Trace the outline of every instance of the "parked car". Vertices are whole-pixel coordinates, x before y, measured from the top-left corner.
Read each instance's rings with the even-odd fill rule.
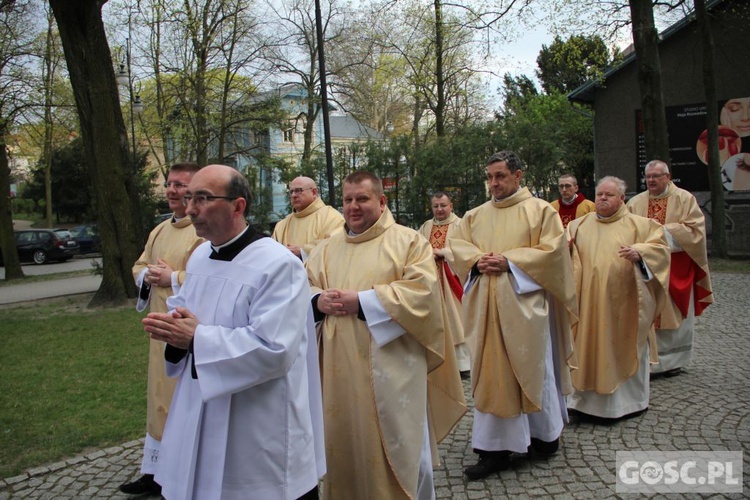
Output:
[[[70,259],[79,252],[80,247],[69,231],[64,229],[30,229],[15,232],[16,244],[21,262],[31,261],[37,264],[43,264],[50,261],[59,261],[63,262]],[[0,252],[0,263],[2,263],[2,255]]]
[[[77,226],[69,231],[79,244],[81,254],[96,253],[101,252],[101,241],[97,224],[86,224],[88,225]]]

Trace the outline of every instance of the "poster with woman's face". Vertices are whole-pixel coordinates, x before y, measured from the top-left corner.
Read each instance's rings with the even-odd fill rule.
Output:
[[[706,128],[706,105],[701,103],[666,106],[665,111],[669,136],[671,176],[676,185],[690,191],[708,191],[708,132]],[[719,158],[722,169],[721,174],[724,188],[729,191],[750,190],[750,97],[738,97],[717,102],[719,112],[718,143]],[[637,170],[638,190],[646,190],[644,169],[648,159],[645,152],[645,141],[642,120],[642,111],[636,110],[636,133],[638,157]]]
[[[732,129],[742,138],[750,136],[750,97],[734,98],[727,101],[723,106],[720,113],[720,123],[724,126]]]
[[[720,112],[720,130],[724,129],[730,133],[735,134],[736,138],[731,148],[727,148],[722,156],[721,141],[720,137],[720,153],[722,168],[722,179],[726,189],[732,191],[750,190],[750,97],[741,97],[727,100],[722,106]]]

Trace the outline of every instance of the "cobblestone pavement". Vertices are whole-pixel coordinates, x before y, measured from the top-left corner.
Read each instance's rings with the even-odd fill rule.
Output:
[[[698,319],[693,364],[678,377],[653,380],[649,411],[639,417],[611,425],[595,424],[574,419],[563,433],[561,450],[552,458],[532,461],[520,455],[511,469],[493,475],[482,481],[467,481],[462,470],[476,461],[470,443],[472,419],[469,413],[450,436],[440,445],[443,464],[435,473],[437,499],[486,499],[512,497],[591,498],[619,497],[615,492],[615,451],[622,450],[740,451],[750,449],[750,302],[745,295],[750,288],[750,275],[716,274],[713,278],[716,302]],[[129,497],[116,491],[119,484],[136,477],[141,453],[141,440],[29,470],[20,476],[0,480],[0,500],[11,498],[106,498],[121,499]],[[744,455],[744,493],[750,494],[750,453]],[[711,498],[744,498],[743,494],[711,496]],[[682,497],[700,498],[695,494]]]

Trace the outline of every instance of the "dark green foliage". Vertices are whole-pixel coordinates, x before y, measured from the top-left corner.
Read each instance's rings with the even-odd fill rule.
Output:
[[[53,211],[57,222],[97,221],[97,212],[82,138],[77,138],[53,151],[51,170]],[[158,201],[152,191],[156,171],[146,171],[146,157],[144,153],[138,153],[136,166],[132,166],[132,175],[129,181],[128,191],[133,199],[133,206],[137,206],[139,241],[142,247],[153,224],[153,218],[158,210]],[[33,172],[31,183],[26,186],[21,195],[23,199],[32,201],[39,215],[44,216],[44,171],[42,165]]]
[[[523,181],[534,193],[549,200],[557,197],[557,177],[566,172],[571,172],[575,175],[582,190],[589,186],[593,186],[593,112],[568,102],[566,96],[559,93],[534,95],[525,100],[517,99],[501,118],[500,123],[506,148],[517,152],[525,165]]]
[[[95,220],[94,198],[92,194],[86,163],[86,154],[83,146],[82,139],[78,138],[53,151],[51,168],[52,186],[52,210],[55,215],[56,222]],[[25,189],[21,197],[34,201],[39,214],[43,217],[45,207],[44,168],[41,166],[32,173],[32,180]]]
[[[604,70],[608,67],[620,56],[618,52],[611,58],[609,51],[602,38],[598,36],[573,35],[564,41],[557,35],[550,46],[543,45],[537,60],[538,69],[536,73],[545,92],[549,94],[557,92],[562,93],[569,93],[587,81],[601,77]]]

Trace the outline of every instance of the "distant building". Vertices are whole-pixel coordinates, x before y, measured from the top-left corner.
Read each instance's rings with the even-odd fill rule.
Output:
[[[262,100],[271,97],[278,97],[288,116],[282,126],[271,128],[263,132],[252,132],[248,130],[239,130],[234,134],[232,143],[227,146],[225,163],[245,173],[250,167],[259,165],[257,158],[264,157],[283,160],[293,165],[299,164],[303,153],[304,143],[304,132],[307,121],[307,91],[302,85],[290,84],[256,96],[254,100]],[[335,160],[344,161],[352,171],[362,164],[364,152],[363,146],[370,140],[382,140],[382,135],[375,130],[359,122],[349,115],[330,115],[329,119],[331,131],[331,144]],[[272,223],[279,220],[289,213],[289,206],[285,183],[280,182],[278,169],[262,167],[257,169],[257,185],[261,187],[266,198],[263,202],[268,206],[268,217]],[[317,154],[324,155],[324,131],[322,113],[318,113],[313,126],[312,150]],[[326,184],[325,172],[321,172],[317,182],[321,184]]]
[[[714,58],[719,102],[710,104],[718,107],[721,116],[720,143],[724,187],[727,191],[727,226],[730,252],[737,254],[750,254],[750,162],[746,165],[749,170],[745,173],[743,161],[750,158],[750,52],[747,41],[750,37],[750,3],[746,0],[709,0],[707,4],[715,45]],[[670,27],[660,35],[659,47],[665,108],[668,122],[672,176],[676,184],[693,192],[707,215],[707,224],[711,227],[710,201],[706,160],[706,107],[703,83],[703,63],[700,33],[694,16],[689,16]],[[591,105],[594,110],[595,173],[597,178],[613,175],[623,178],[631,191],[645,191],[644,169],[647,160],[643,146],[640,95],[634,51],[618,65],[605,72],[602,79],[588,82],[569,94],[569,100]]]

